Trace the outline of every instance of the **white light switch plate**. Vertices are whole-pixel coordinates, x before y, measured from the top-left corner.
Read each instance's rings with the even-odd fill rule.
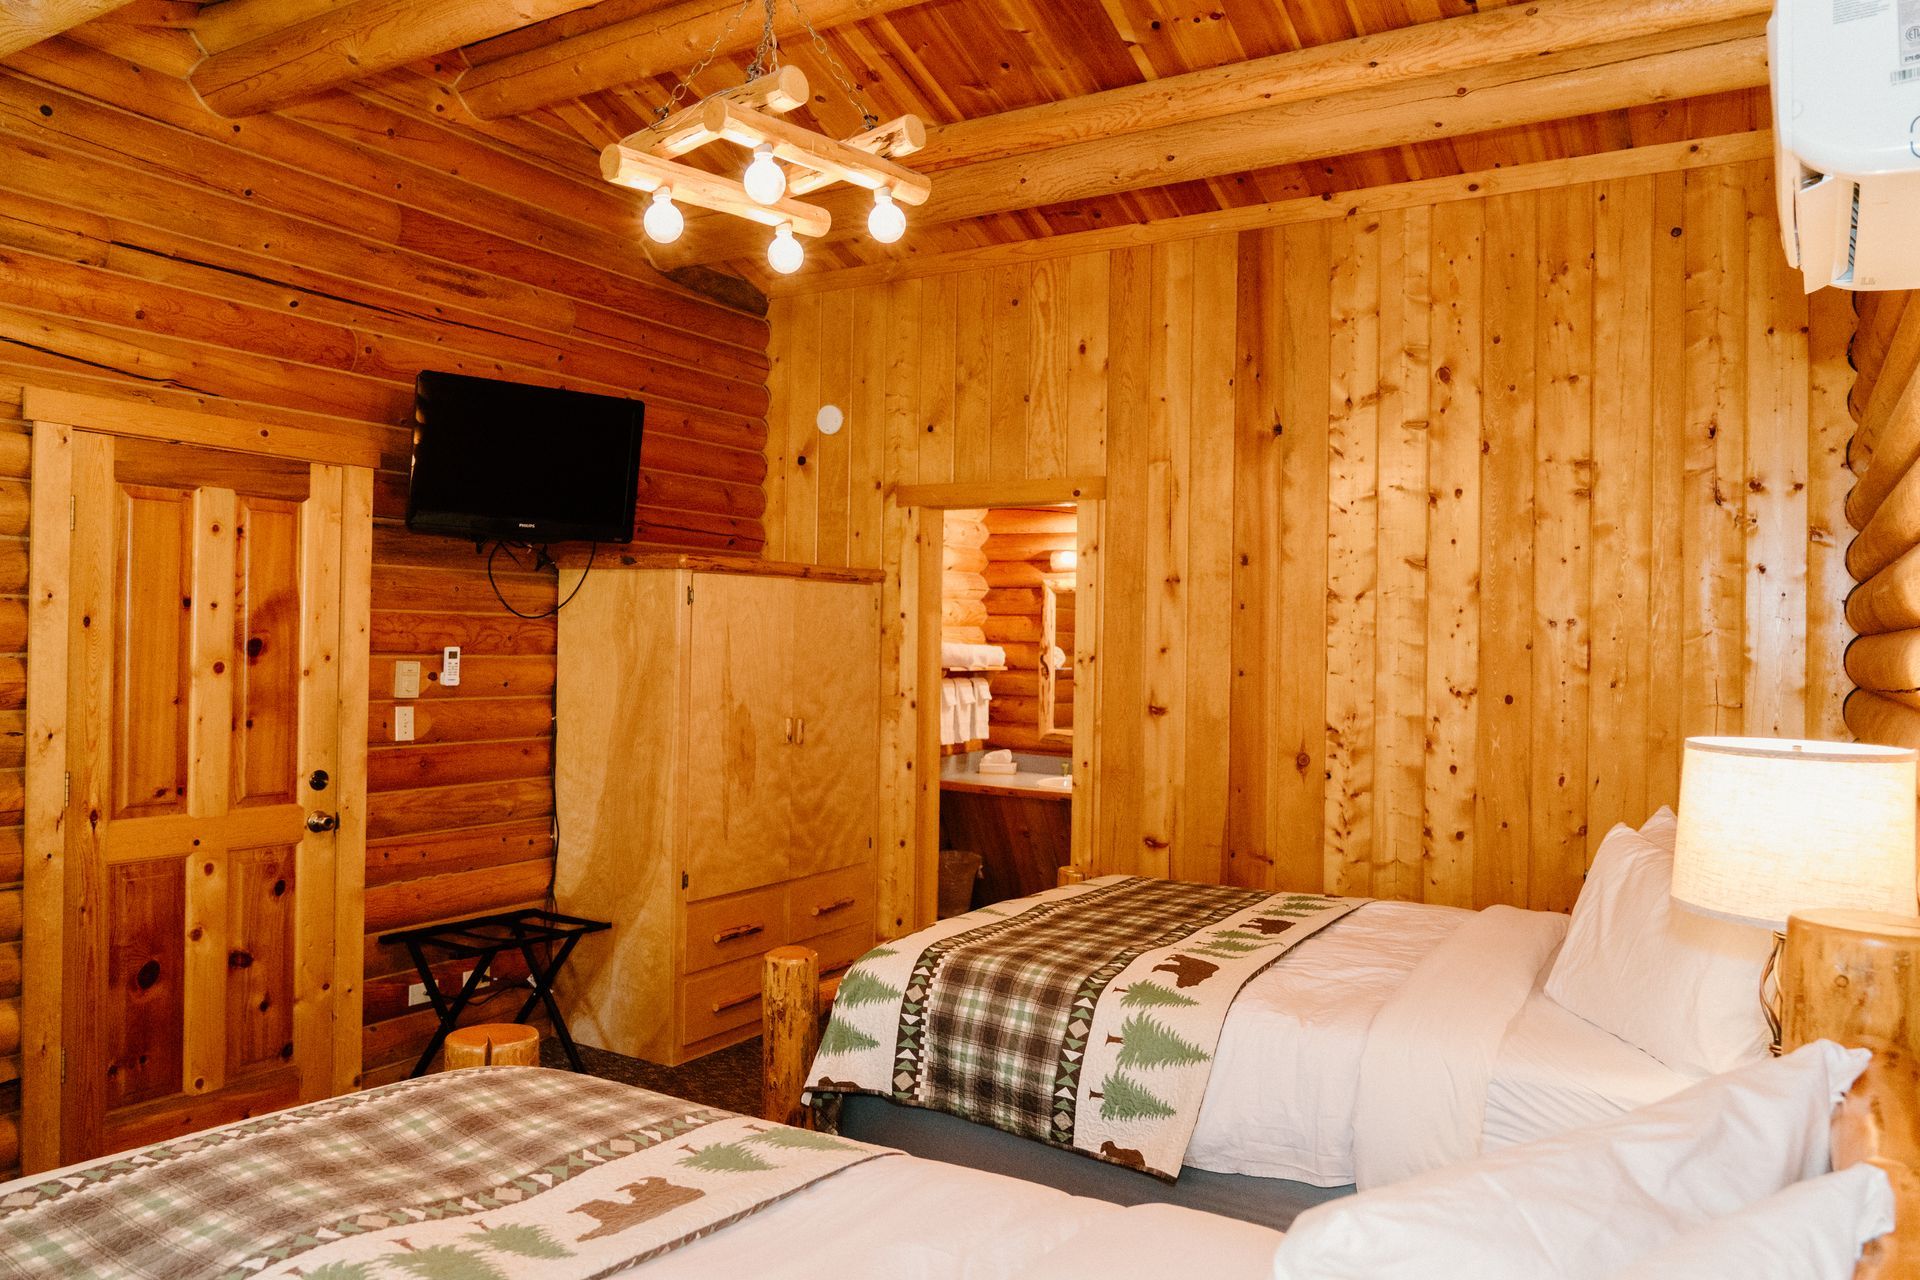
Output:
[[[440,682],[444,687],[454,687],[459,685],[460,681],[461,649],[457,646],[446,646],[443,652],[443,663]]]
[[[415,698],[419,696],[422,664],[416,660],[396,661],[394,668],[394,678],[393,697],[398,698]]]
[[[397,742],[408,742],[415,739],[415,709],[410,706],[398,706],[394,709],[393,724],[393,740]]]

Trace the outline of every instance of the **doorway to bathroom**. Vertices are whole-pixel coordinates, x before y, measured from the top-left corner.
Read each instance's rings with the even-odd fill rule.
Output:
[[[1052,887],[1073,859],[1074,738],[1079,622],[1080,504],[1071,501],[948,509],[943,516],[940,634],[939,914],[944,917]]]

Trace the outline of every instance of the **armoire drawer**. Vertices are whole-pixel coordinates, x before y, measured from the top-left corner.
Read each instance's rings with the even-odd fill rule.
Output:
[[[805,944],[815,950],[818,956],[819,973],[824,977],[843,971],[875,945],[874,930],[870,922],[811,939]]]
[[[756,954],[747,958],[687,976],[684,982],[683,1030],[682,1043],[690,1044],[760,1021],[762,1005],[763,958]]]
[[[684,942],[684,970],[691,972],[732,961],[757,957],[787,942],[792,935],[788,927],[786,886],[777,885],[691,904],[686,907]]]
[[[788,908],[789,936],[797,942],[856,926],[869,927],[874,917],[875,888],[874,871],[870,864],[859,864],[794,881],[788,885]]]

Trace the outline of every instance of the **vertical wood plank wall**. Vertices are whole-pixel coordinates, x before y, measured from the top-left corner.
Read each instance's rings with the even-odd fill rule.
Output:
[[[1675,799],[1682,736],[1706,731],[1840,735],[1842,412],[1850,313],[1831,298],[1806,299],[1778,249],[1767,166],[1747,163],[1380,212],[1331,210],[1320,220],[775,301],[767,548],[779,558],[900,567],[881,530],[892,485],[1104,474],[1108,487],[1097,716],[1102,777],[1096,869],[1465,904],[1568,908],[1605,829]],[[811,426],[822,402],[849,409],[848,429],[824,439]],[[913,672],[887,673],[911,699]]]
[[[13,56],[0,78],[0,413],[17,418],[20,385],[30,383],[323,413],[316,424],[380,441],[374,576],[365,1061],[368,1082],[394,1078],[419,1051],[433,1020],[406,1010],[406,961],[373,943],[379,931],[542,900],[549,880],[554,624],[516,620],[496,603],[471,545],[407,535],[401,527],[413,373],[429,367],[641,397],[649,402],[639,525],[643,542],[756,552],[761,544],[766,324],[664,286],[635,248],[638,204],[594,179],[589,153],[578,175],[555,162],[557,135],[508,123],[478,133],[446,122],[431,82],[407,72],[382,76],[374,88],[235,123],[208,114],[177,79],[185,52],[167,33],[124,27],[127,48],[100,49],[61,39]],[[0,430],[0,1080],[15,1076],[4,1033],[17,983],[21,677],[25,448],[16,421]],[[405,656],[427,663],[413,745],[391,744],[392,663]],[[552,577],[503,571],[502,588],[525,612],[553,604]],[[437,684],[439,648],[462,645],[465,679],[456,691]]]

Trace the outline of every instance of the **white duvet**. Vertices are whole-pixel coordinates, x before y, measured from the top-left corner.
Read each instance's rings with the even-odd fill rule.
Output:
[[[621,1274],[641,1280],[715,1280],[719,1277],[779,1276],[783,1280],[1155,1280],[1193,1274],[1200,1261],[1209,1280],[1249,1280],[1270,1277],[1280,1232],[1170,1205],[1117,1206],[994,1174],[907,1156],[892,1156],[853,1167],[681,1249]]]
[[[1435,949],[1480,914],[1450,907],[1375,901],[1332,925],[1246,985],[1227,1018],[1186,1166],[1335,1187],[1354,1183],[1362,1069],[1378,1017]],[[1408,994],[1444,1031],[1452,1009],[1461,1023],[1475,1022],[1491,1042],[1458,1044],[1402,1042],[1398,1057],[1440,1071],[1435,1053],[1461,1060],[1449,1089],[1426,1089],[1406,1072],[1398,1099],[1389,1088],[1376,1089],[1374,1132],[1390,1135],[1398,1123],[1428,1135],[1447,1122],[1449,1097],[1458,1097],[1460,1073],[1484,1074],[1484,1108],[1466,1146],[1489,1150],[1601,1120],[1679,1091],[1694,1080],[1561,1009],[1539,991],[1554,951],[1541,943],[1541,929],[1565,930],[1565,916],[1517,912],[1535,918],[1516,929],[1489,928],[1464,969],[1437,955]],[[1489,967],[1504,963],[1514,1008],[1488,1030]],[[1434,1158],[1433,1143],[1409,1141],[1404,1163],[1422,1168]],[[1388,1035],[1420,1036],[1419,1020],[1399,1016],[1380,1029]],[[1396,1103],[1407,1110],[1401,1117],[1379,1109]]]

